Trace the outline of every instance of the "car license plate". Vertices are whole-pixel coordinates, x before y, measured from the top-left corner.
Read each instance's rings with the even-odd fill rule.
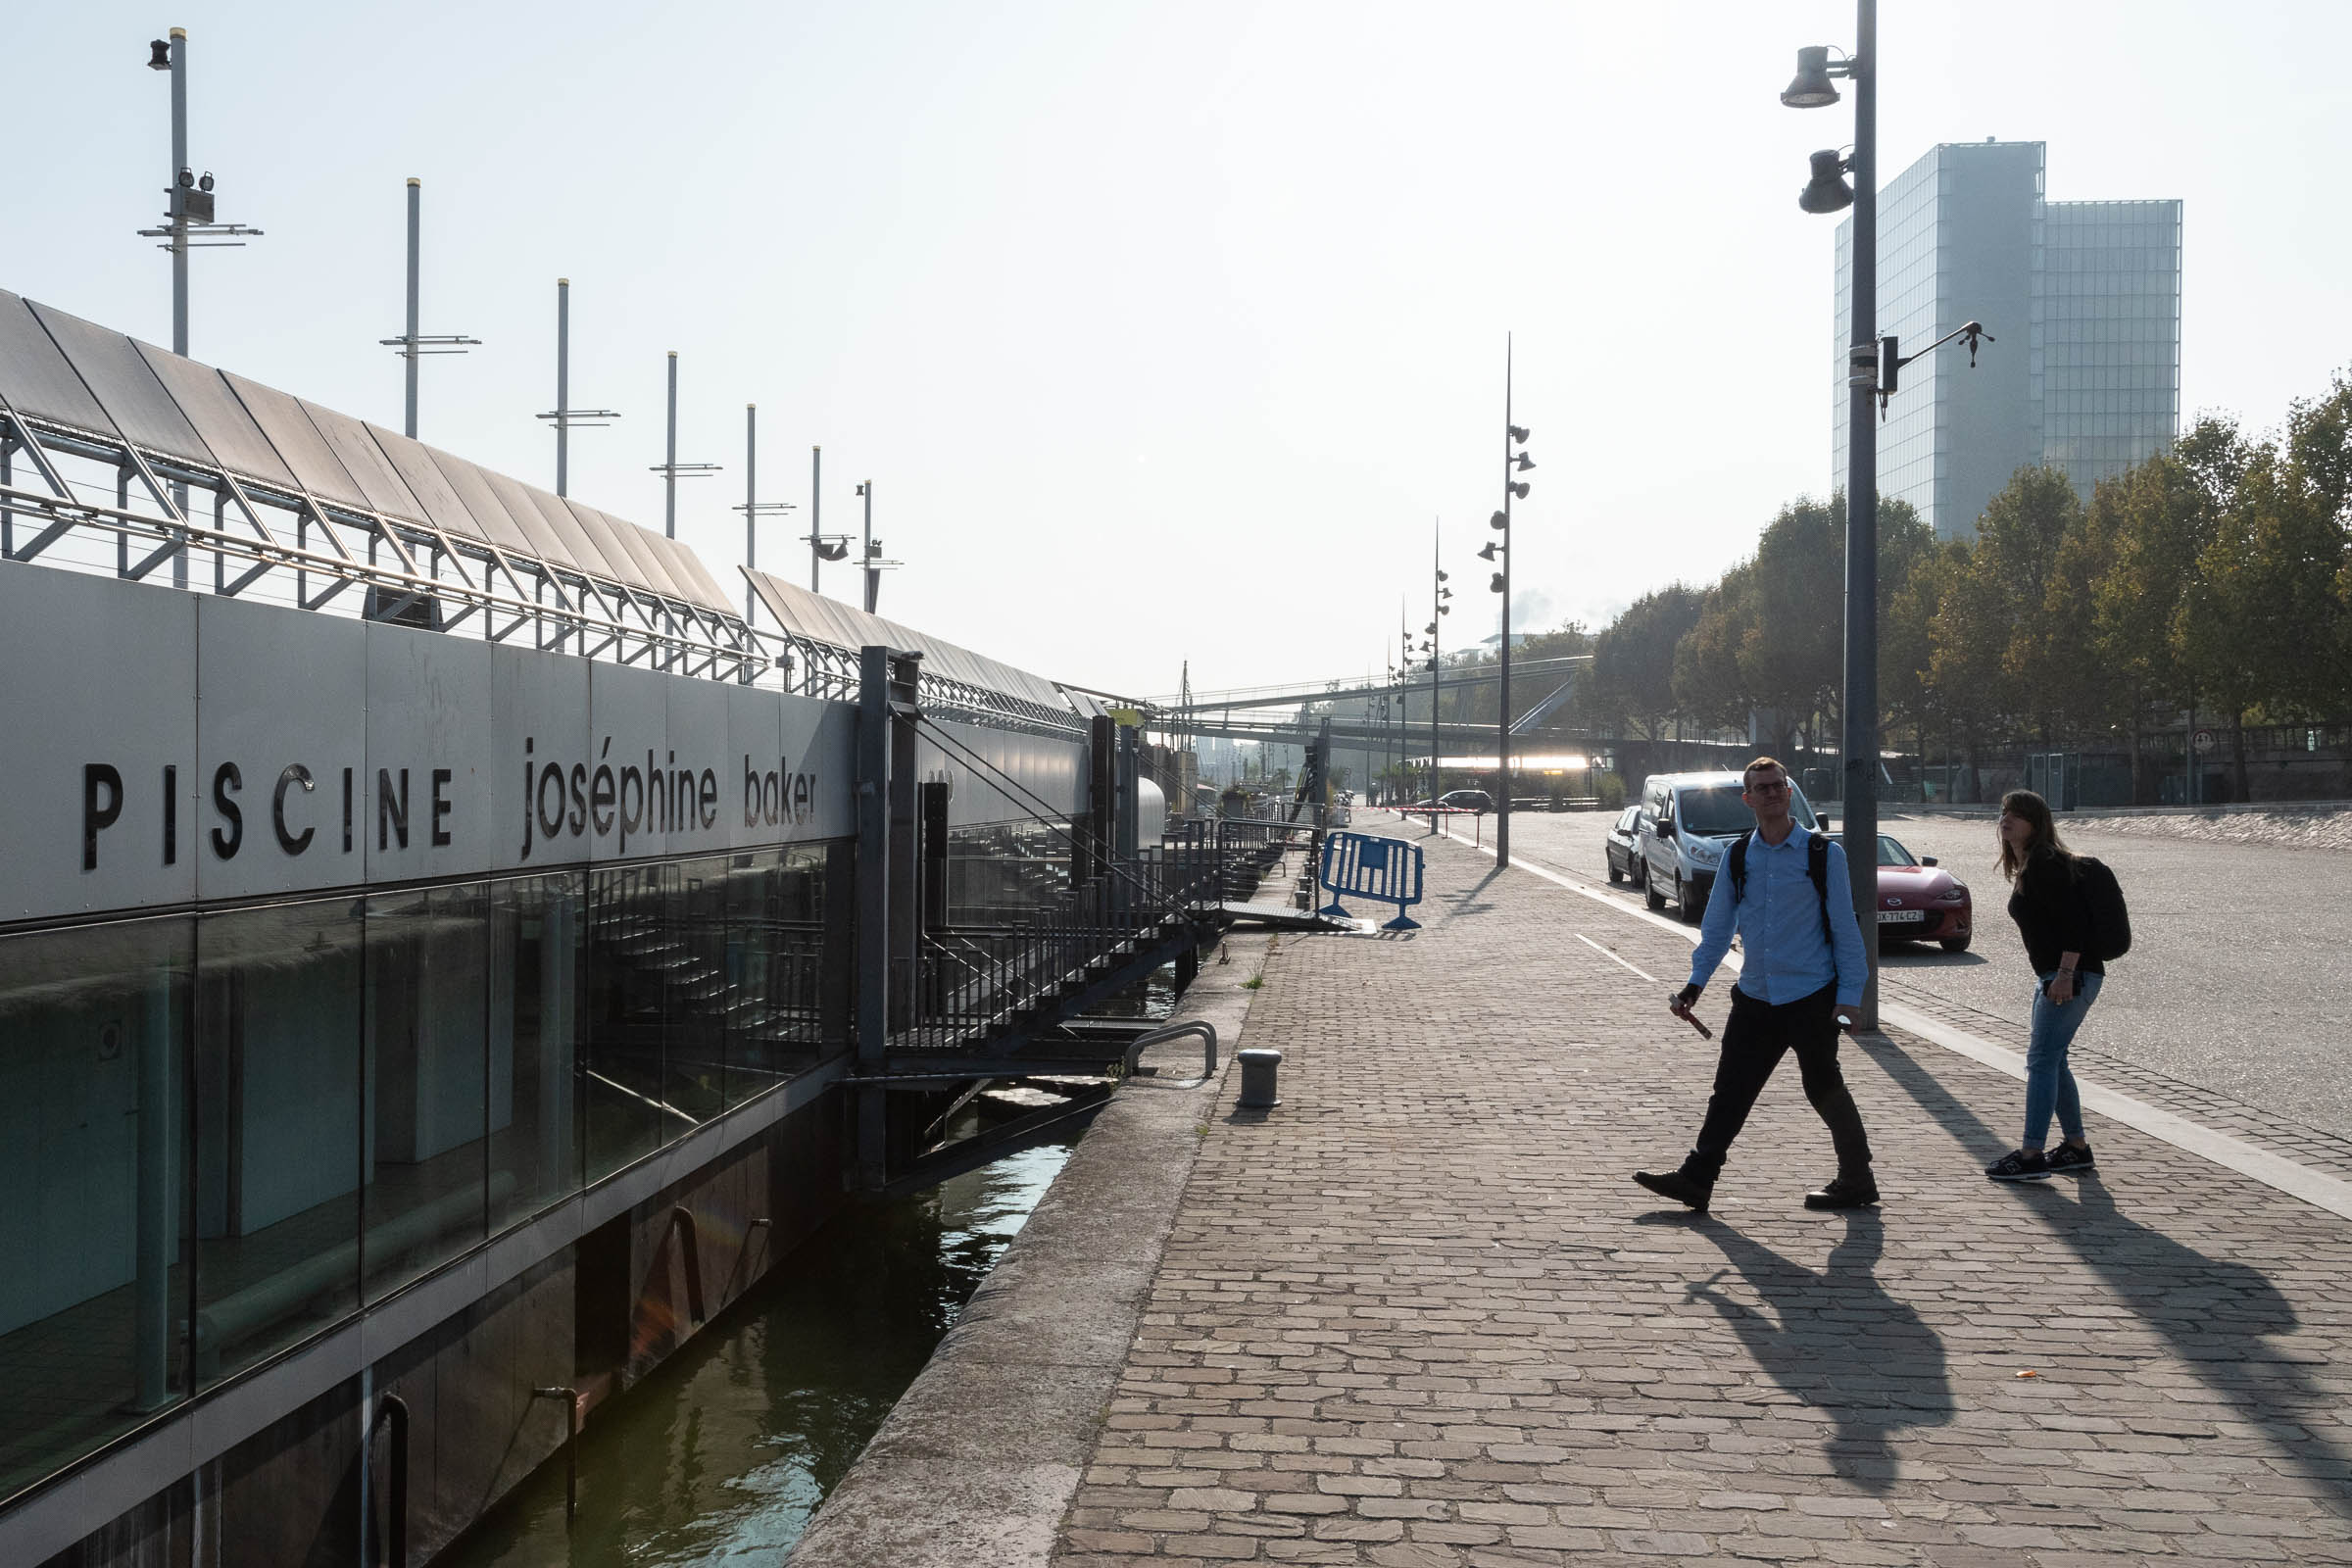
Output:
[[[1878,912],[1878,920],[1880,924],[1900,923],[1912,923],[1924,920],[1927,912],[1923,910],[1888,910],[1883,909]]]

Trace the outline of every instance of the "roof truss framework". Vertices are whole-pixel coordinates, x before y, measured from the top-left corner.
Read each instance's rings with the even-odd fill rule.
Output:
[[[1084,734],[1089,706],[1050,680],[911,628],[797,587],[765,573],[739,567],[781,630],[775,637],[789,647],[799,670],[798,688],[813,695],[844,699],[858,695],[860,648],[878,644],[922,655],[917,693],[925,712],[1062,738]]]
[[[368,590],[354,612],[384,620],[411,618],[420,604],[433,607],[426,620],[447,632],[476,621],[485,640],[502,643],[529,625],[535,646],[735,680],[755,680],[770,662],[692,552],[618,518],[586,511],[498,475],[498,485],[530,509],[542,549],[517,548],[526,532],[505,514],[474,510],[462,496],[499,507],[486,471],[400,437],[0,291],[0,557],[104,569],[110,544],[115,573],[136,581],[200,551],[212,557],[215,593],[273,596],[308,610],[323,610],[357,584]],[[210,522],[199,521],[193,491],[211,494]],[[112,505],[88,499],[112,489]]]

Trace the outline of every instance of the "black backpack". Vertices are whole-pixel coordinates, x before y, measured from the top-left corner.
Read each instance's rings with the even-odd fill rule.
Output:
[[[2103,963],[2128,954],[2132,940],[2126,899],[2113,870],[2093,857],[2078,856],[2072,858],[2076,878],[2088,917],[2094,956]]]
[[[1824,934],[1834,950],[1835,944],[1828,908],[1828,858],[1829,839],[1819,832],[1810,832],[1807,850],[1807,873],[1821,901],[1821,915]],[[1727,857],[1727,875],[1732,887],[1735,907],[1743,897],[1747,848],[1755,830],[1750,829],[1732,846]],[[2121,908],[2120,890],[2117,895],[2117,908]]]

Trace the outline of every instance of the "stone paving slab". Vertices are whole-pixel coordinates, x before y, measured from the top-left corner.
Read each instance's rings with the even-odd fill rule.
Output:
[[[2007,1146],[2021,1086],[1996,1070],[1900,1035],[1848,1046],[1843,1059],[1878,1151],[1884,1206],[1852,1215],[1808,1213],[1799,1197],[1833,1168],[1827,1138],[1787,1065],[1760,1102],[1705,1218],[1660,1207],[1627,1173],[1680,1157],[1701,1110],[1714,1054],[1608,953],[1655,976],[1680,978],[1688,943],[1444,841],[1421,841],[1431,858],[1424,931],[1407,936],[1282,938],[1250,1017],[1250,1043],[1286,1052],[1280,1108],[1245,1114],[1226,1096],[1202,1146],[1053,1560],[1072,1568],[1247,1561],[1414,1567],[1663,1560],[2046,1565],[2149,1561],[2352,1562],[2352,1224],[2129,1128],[2092,1119],[2102,1173],[2009,1189],[1984,1182],[1981,1165]],[[1701,1007],[1720,1028],[1725,984]]]

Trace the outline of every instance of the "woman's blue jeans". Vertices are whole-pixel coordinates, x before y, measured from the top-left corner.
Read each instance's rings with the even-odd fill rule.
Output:
[[[2064,1005],[2051,1003],[2046,992],[2055,970],[2041,975],[2033,1004],[2030,1042],[2027,1054],[2027,1082],[2024,1145],[2036,1148],[2043,1146],[2054,1108],[2063,1135],[2072,1140],[2084,1135],[2077,1084],[2068,1064],[2069,1047],[2103,985],[2102,974],[2077,972],[2075,996]]]

